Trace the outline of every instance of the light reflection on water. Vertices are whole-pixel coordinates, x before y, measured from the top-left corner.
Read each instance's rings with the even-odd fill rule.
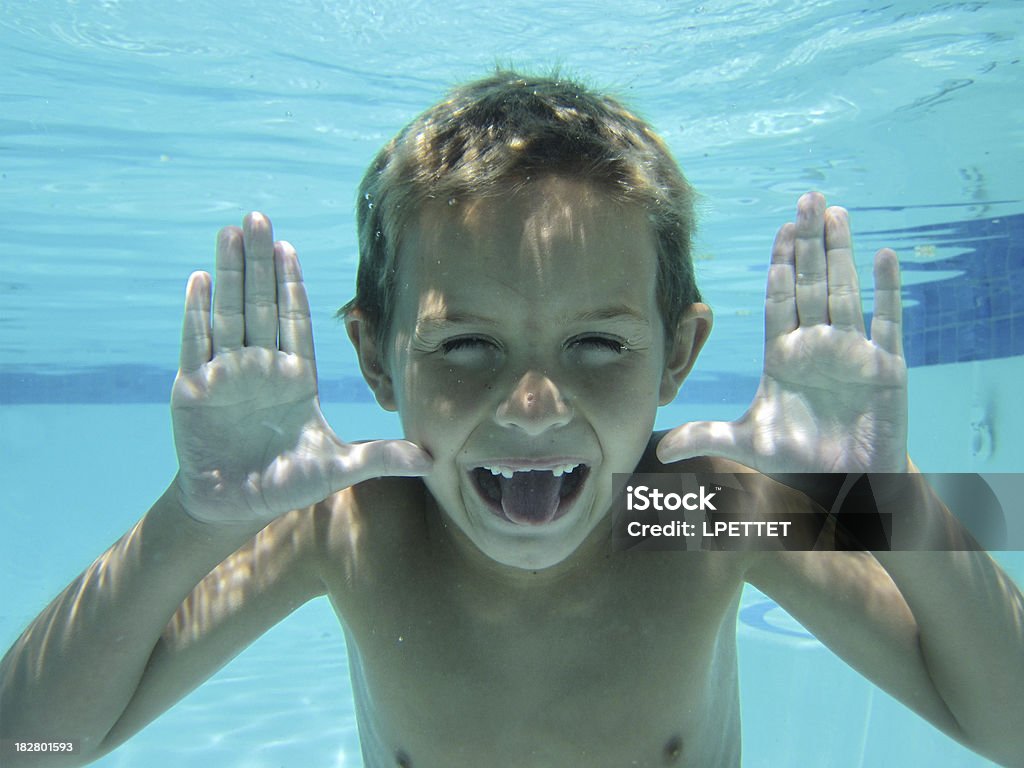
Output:
[[[1015,199],[1024,162],[1017,120],[974,120],[977,114],[999,114],[1020,77],[1014,33],[1022,24],[1011,3],[933,7],[930,3],[861,11],[839,1],[793,8],[790,3],[714,3],[673,11],[654,3],[523,4],[507,13],[459,0],[453,3],[292,3],[283,15],[252,1],[197,8],[179,3],[40,3],[8,8],[0,22],[0,45],[14,53],[0,71],[8,111],[4,119],[6,173],[0,192],[7,241],[19,250],[21,267],[3,277],[17,285],[5,359],[24,364],[164,363],[174,360],[181,289],[190,270],[210,263],[214,231],[252,209],[264,210],[298,247],[310,283],[323,374],[353,373],[355,363],[328,316],[350,295],[356,257],[352,208],[356,180],[380,144],[453,82],[482,73],[499,60],[536,68],[558,64],[616,92],[661,130],[702,197],[698,274],[710,301],[723,309],[704,366],[729,371],[737,349],[759,354],[761,280],[736,281],[734,269],[764,265],[774,229],[791,215],[796,196],[813,187],[853,210],[855,231],[890,229],[997,213],[990,201]],[[114,300],[133,313],[132,328],[108,318]],[[44,314],[35,309],[41,296],[59,297],[60,311]],[[962,205],[957,211],[884,208],[935,204]],[[85,261],[91,268],[73,279],[53,280]],[[112,337],[119,328],[117,345],[97,346],[95,336]]]
[[[184,281],[191,270],[211,264],[214,231],[254,208],[265,210],[300,252],[311,293],[321,374],[354,374],[356,361],[330,313],[351,295],[356,252],[352,208],[356,180],[380,144],[453,82],[480,74],[499,61],[542,68],[555,62],[617,92],[661,130],[702,197],[697,271],[707,297],[719,312],[714,336],[697,374],[714,383],[721,373],[755,375],[760,365],[762,270],[775,226],[790,217],[796,196],[812,187],[854,210],[855,232],[874,232],[1019,213],[1024,136],[1006,95],[1020,93],[1020,9],[1015,3],[907,4],[867,10],[839,1],[815,4],[710,2],[680,10],[652,1],[527,3],[502,14],[473,1],[292,2],[285,8],[257,3],[76,3],[52,1],[6,7],[0,22],[0,89],[4,94],[0,225],[7,248],[0,274],[4,308],[1,366],[28,370],[125,364],[174,367]],[[4,594],[20,596],[3,610],[4,647],[33,614],[130,523],[163,488],[173,469],[165,407],[52,407],[5,410],[0,486],[5,489]],[[154,755],[227,765],[359,765],[340,631],[327,606],[319,605],[277,628],[225,672],[103,765],[153,764]],[[364,407],[348,405],[339,415],[356,437],[379,436],[380,422],[353,423]],[[742,405],[698,403],[687,418],[734,418]],[[927,412],[950,407],[938,387],[919,391]],[[886,239],[873,233],[860,238],[862,265]],[[1024,556],[1000,552],[996,557],[1022,581]],[[765,625],[794,630],[770,606],[762,606]],[[907,256],[934,258],[919,242],[910,241]],[[54,461],[62,463],[61,483],[53,483]]]

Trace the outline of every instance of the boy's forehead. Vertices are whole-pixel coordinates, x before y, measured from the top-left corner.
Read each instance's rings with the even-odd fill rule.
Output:
[[[471,197],[465,199],[451,198],[440,208],[449,212],[448,221],[469,232],[477,233],[501,223],[514,230],[519,224],[554,229],[571,229],[573,225],[589,215],[607,214],[624,206],[613,201],[610,195],[592,183],[559,176],[547,176],[527,181],[503,194]]]
[[[619,202],[593,184],[555,176],[529,182],[506,194],[463,199],[429,200],[423,205],[403,238],[400,260],[418,260],[434,274],[448,264],[485,270],[495,268],[510,269],[520,262],[533,271],[568,267],[578,261],[592,272],[625,266],[627,262],[635,268],[644,256],[656,254],[654,228],[646,211],[640,205]],[[469,255],[472,259],[451,258]]]
[[[650,324],[656,314],[657,249],[654,228],[646,211],[638,205],[618,202],[596,187],[571,180],[553,179],[524,187],[509,195],[450,201],[429,201],[405,235],[398,256],[396,317],[418,325],[430,318],[532,317],[532,322],[560,323],[570,318],[632,316]]]

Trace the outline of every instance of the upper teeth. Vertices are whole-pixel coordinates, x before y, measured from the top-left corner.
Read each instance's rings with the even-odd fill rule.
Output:
[[[555,477],[559,477],[563,475],[571,472],[580,465],[576,463],[574,464],[567,464],[550,467],[541,467],[517,470],[506,466],[484,466],[483,468],[495,476],[499,475],[510,480],[516,471],[524,472],[531,471],[551,471]]]

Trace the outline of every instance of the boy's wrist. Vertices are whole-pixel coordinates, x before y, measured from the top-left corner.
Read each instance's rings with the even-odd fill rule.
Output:
[[[926,477],[907,456],[907,473],[891,473],[871,475],[871,486],[878,511],[890,517],[892,524],[890,543],[890,551],[952,551],[981,549],[977,542],[938,496]]]
[[[267,522],[253,521],[238,522],[217,520],[214,516],[201,514],[183,487],[180,472],[174,478],[164,495],[164,502],[169,504],[182,519],[184,524],[194,529],[196,533],[204,538],[223,534],[233,539],[247,540],[258,533],[265,526]]]

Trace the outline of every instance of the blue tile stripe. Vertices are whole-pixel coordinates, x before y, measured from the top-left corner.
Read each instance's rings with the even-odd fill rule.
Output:
[[[55,403],[76,404],[99,403],[169,403],[172,384],[176,375],[176,370],[154,366],[125,364],[121,365],[101,366],[71,371],[47,370],[0,370],[0,404],[32,404]],[[319,383],[321,401],[328,402],[371,403],[374,398],[362,378],[356,375],[331,379],[322,379]]]
[[[860,235],[893,245],[902,255],[903,273],[955,272],[959,275],[904,286],[904,347],[909,367],[1024,355],[1024,214],[1004,216],[904,229],[865,232]],[[175,371],[163,367],[143,365],[111,365],[70,371],[37,367],[29,369],[0,365],[0,404],[67,403],[167,403]],[[679,398],[686,403],[747,403],[756,391],[757,376],[700,370],[688,380]],[[372,403],[372,396],[359,376],[345,376],[320,380],[321,399],[325,402]],[[942,258],[942,250],[955,250],[958,254]]]
[[[71,371],[9,370],[0,369],[0,404],[13,405],[24,404],[153,403],[169,403],[171,387],[176,374],[175,370],[145,365],[112,365]],[[689,403],[714,403],[723,404],[748,402],[756,390],[758,379],[753,376],[700,372],[687,381],[683,399]],[[372,403],[374,399],[363,379],[357,375],[333,378],[322,378],[319,382],[321,402]]]
[[[904,347],[908,365],[912,367],[1024,355],[1024,213],[1007,216],[946,223],[909,229],[872,232],[863,234],[892,244],[903,253],[902,264],[905,284],[916,273],[955,272],[959,275],[904,286],[904,311]],[[956,255],[941,257],[944,251],[959,251]]]

